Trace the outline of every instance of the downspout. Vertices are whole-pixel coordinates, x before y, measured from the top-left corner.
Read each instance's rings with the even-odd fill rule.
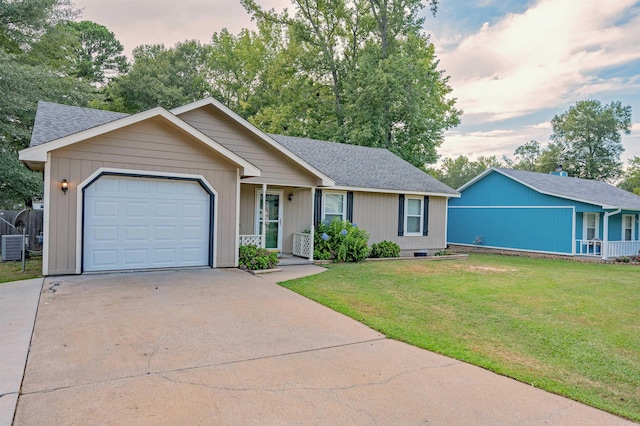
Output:
[[[315,187],[311,187],[311,202],[312,206],[311,211],[311,215],[310,238],[310,246],[309,261],[313,263],[314,245],[314,235],[315,231],[314,227],[315,213],[315,197],[316,191]]]
[[[604,217],[603,243],[602,254],[602,260],[608,260],[609,238],[609,217],[613,215],[619,214],[621,211],[621,207],[616,210],[611,212],[605,212]]]
[[[262,218],[261,241],[261,247],[264,248],[266,247],[266,230],[267,208],[266,200],[267,190],[267,184],[262,184]]]

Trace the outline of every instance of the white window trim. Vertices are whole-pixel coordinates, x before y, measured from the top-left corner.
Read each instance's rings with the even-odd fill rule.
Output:
[[[635,228],[636,220],[636,215],[634,214],[623,214],[622,217],[622,227],[621,240],[626,242],[625,238],[625,232],[627,228],[625,226],[625,218],[630,216],[631,220],[631,240],[628,241],[636,241],[636,226]]]
[[[322,220],[325,220],[326,213],[325,208],[326,210],[326,198],[327,194],[336,195],[343,195],[343,202],[342,221],[347,220],[347,191],[322,191]]]
[[[600,228],[599,230],[600,220],[599,222],[600,214],[598,213],[590,212],[587,212],[583,213],[583,232],[582,239],[584,240],[588,240],[587,236],[588,222],[588,216],[593,215],[595,216],[595,228],[594,239],[601,239],[600,234]]]
[[[404,236],[423,236],[424,216],[424,197],[409,196],[405,196],[404,217]],[[407,222],[408,216],[409,218],[408,212],[408,208],[409,200],[418,200],[420,203],[420,214],[419,218],[420,218],[419,222],[420,226],[419,232],[408,232]],[[413,215],[412,215],[412,217],[418,217]]]

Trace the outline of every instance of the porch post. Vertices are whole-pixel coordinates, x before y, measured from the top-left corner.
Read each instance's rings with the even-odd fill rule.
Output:
[[[602,260],[607,260],[608,254],[608,240],[609,216],[607,211],[604,215],[603,232],[602,254]]]
[[[262,184],[262,218],[261,241],[261,247],[264,248],[266,247],[266,227],[267,213],[266,196],[267,188],[267,184]]]
[[[314,242],[314,231],[315,233],[314,227],[315,211],[314,213],[315,203],[315,187],[311,187],[311,213],[310,220],[311,218],[310,233],[310,247],[309,260],[313,262]]]

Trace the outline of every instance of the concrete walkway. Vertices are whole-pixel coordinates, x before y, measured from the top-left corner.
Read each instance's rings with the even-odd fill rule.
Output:
[[[42,287],[43,278],[0,284],[0,421],[0,426],[7,426],[12,424],[15,409],[23,377],[38,305],[38,301]]]
[[[632,423],[606,413],[458,361],[394,341],[357,322],[273,283],[323,269],[309,264],[268,276],[254,276],[238,270],[200,270],[46,278],[41,297],[31,348],[15,416],[15,425],[164,424],[355,424],[506,425],[628,425]]]

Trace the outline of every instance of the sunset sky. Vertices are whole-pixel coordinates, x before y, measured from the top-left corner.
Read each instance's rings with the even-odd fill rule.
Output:
[[[516,0],[441,0],[436,18],[425,9],[425,30],[435,45],[441,68],[449,77],[458,108],[464,110],[461,125],[447,133],[439,152],[443,157],[465,155],[473,159],[481,155],[512,155],[515,148],[533,139],[546,144],[551,133],[550,120],[580,100],[597,99],[605,103],[618,100],[632,107],[634,128],[631,134],[623,136],[624,160],[640,154],[640,0]],[[75,5],[84,10],[81,18],[95,21],[109,28],[123,44],[127,53],[140,44],[164,43],[167,47],[188,39],[209,40],[212,34],[226,27],[233,33],[254,25],[238,0],[76,0]],[[292,7],[288,0],[257,0],[264,8]]]

